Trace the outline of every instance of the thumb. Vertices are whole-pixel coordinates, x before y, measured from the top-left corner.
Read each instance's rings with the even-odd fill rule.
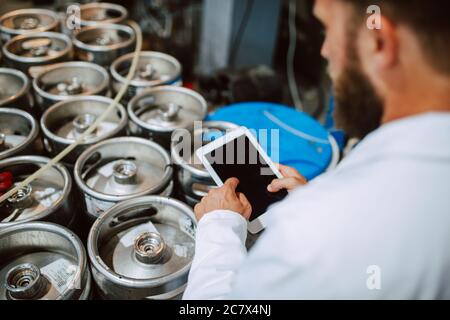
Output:
[[[234,192],[239,184],[239,180],[236,178],[230,178],[225,181],[224,186],[228,187],[229,188]]]

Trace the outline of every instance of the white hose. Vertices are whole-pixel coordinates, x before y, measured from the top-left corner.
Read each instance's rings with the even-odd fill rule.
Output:
[[[299,92],[298,87],[296,82],[294,66],[295,62],[295,56],[297,41],[296,13],[297,0],[290,0],[289,5],[289,46],[287,56],[287,73],[289,89],[291,94],[292,99],[297,110],[303,111],[303,105],[301,101]]]
[[[78,137],[75,142],[70,145],[46,164],[26,179],[18,184],[12,189],[0,197],[0,203],[2,203],[22,188],[28,185],[43,174],[47,170],[59,162],[80,144],[83,143],[85,138],[92,133],[117,105],[124,95],[135,73],[139,59],[139,55],[142,48],[142,33],[138,24],[133,21],[129,21],[130,26],[133,28],[136,34],[136,46],[131,66],[125,81],[114,99],[108,107],[86,131]]]

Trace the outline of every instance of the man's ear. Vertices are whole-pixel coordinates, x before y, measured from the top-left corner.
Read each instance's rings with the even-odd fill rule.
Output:
[[[367,52],[371,58],[372,62],[375,66],[372,66],[380,71],[391,68],[398,63],[399,55],[399,46],[397,30],[397,26],[389,19],[382,15],[381,18],[381,28],[371,30],[367,29],[364,35],[368,37],[366,45],[369,52]]]

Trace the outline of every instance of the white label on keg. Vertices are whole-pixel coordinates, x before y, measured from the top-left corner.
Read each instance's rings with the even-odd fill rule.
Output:
[[[47,208],[48,208],[52,207],[54,203],[55,203],[60,199],[62,195],[62,191],[61,190],[57,190],[53,188],[46,188],[45,190],[41,191],[37,191],[34,193],[36,198],[40,204]]]
[[[113,206],[116,203],[104,201],[96,199],[90,196],[85,194],[85,199],[87,211],[89,214],[95,217],[98,217],[104,212]]]
[[[192,237],[194,240],[195,238],[195,234],[196,232],[195,227],[191,219],[187,218],[188,217],[184,217],[179,219],[179,225],[181,230]]]
[[[73,264],[69,261],[65,259],[58,259],[44,267],[39,271],[43,274],[49,279],[51,283],[60,294],[69,289],[69,285],[72,284],[73,279],[77,270],[77,266]]]
[[[129,247],[134,246],[134,242],[137,237],[144,233],[151,232],[159,234],[158,230],[155,227],[151,221],[148,222],[140,225],[134,228],[129,232],[124,235],[120,240],[121,244],[126,247]]]
[[[116,162],[114,161],[112,162],[107,164],[97,170],[97,172],[101,175],[105,177],[109,177],[113,175],[113,168]]]
[[[182,245],[180,245],[176,244],[174,247],[174,251],[176,255],[180,257],[185,258],[188,256],[188,248],[186,246]]]

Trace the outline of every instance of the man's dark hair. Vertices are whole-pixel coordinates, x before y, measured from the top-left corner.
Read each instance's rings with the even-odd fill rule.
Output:
[[[393,21],[394,23],[407,25],[417,36],[427,58],[436,71],[446,75],[450,75],[450,61],[449,57],[450,47],[450,0],[340,0],[352,5],[355,9],[355,14],[360,15],[365,19],[368,17],[367,8],[371,5],[378,5],[381,9],[381,14]]]

